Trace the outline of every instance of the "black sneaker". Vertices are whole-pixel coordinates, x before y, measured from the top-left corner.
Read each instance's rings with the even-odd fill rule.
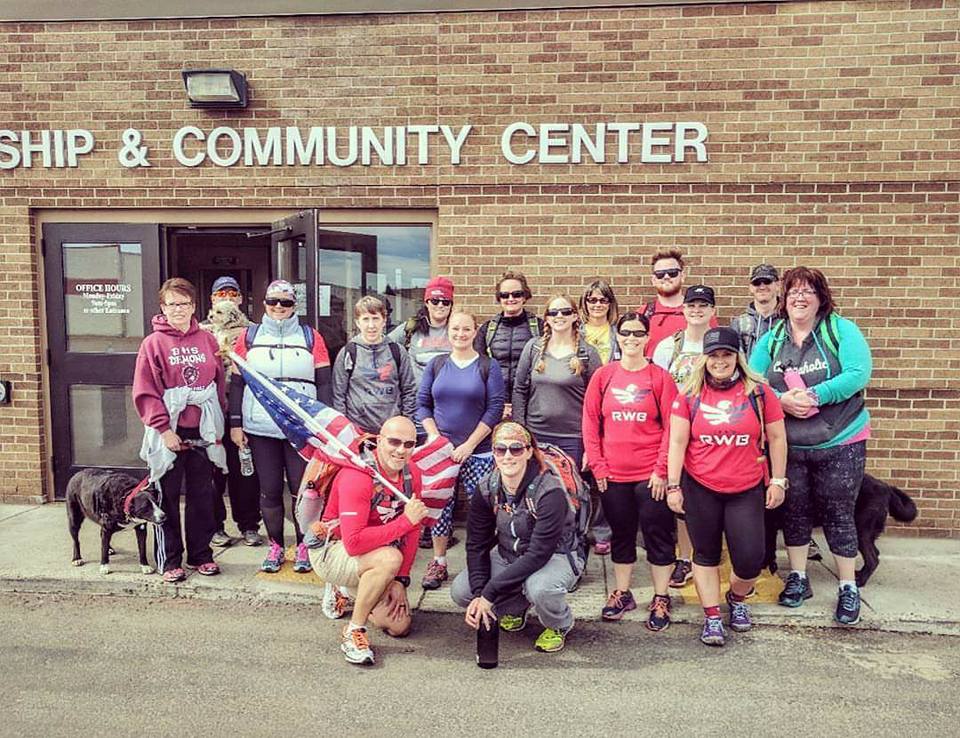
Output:
[[[690,561],[681,559],[677,559],[673,571],[670,576],[669,585],[672,588],[682,588],[686,583],[692,579],[692,566]]]
[[[846,625],[854,625],[858,623],[860,619],[860,606],[861,602],[858,589],[854,588],[849,585],[845,585],[839,590],[838,601],[835,613],[835,619],[839,624]]]
[[[820,550],[818,545],[812,537],[808,545],[808,552],[807,556],[808,560],[817,562],[822,561],[822,554]]]
[[[649,606],[649,615],[646,624],[647,629],[656,632],[662,631],[668,628],[670,623],[671,599],[669,595],[657,595],[655,594]]]
[[[791,572],[786,581],[784,588],[778,597],[778,601],[780,605],[793,608],[801,606],[804,600],[811,598],[813,595],[812,588],[808,577],[801,577],[795,572]]]
[[[418,542],[418,547],[421,549],[430,549],[433,547],[432,538],[432,529],[428,527],[424,526],[421,531]]]

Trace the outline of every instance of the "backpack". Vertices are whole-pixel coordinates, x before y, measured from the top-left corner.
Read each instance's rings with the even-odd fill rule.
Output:
[[[488,322],[485,337],[485,343],[487,355],[492,357],[491,346],[501,321],[503,317],[502,312]],[[527,319],[529,329],[533,338],[538,338],[541,334],[539,323],[536,316],[528,314]]]
[[[551,473],[560,480],[566,494],[568,505],[574,512],[574,539],[570,549],[564,552],[574,573],[578,575],[578,582],[585,571],[590,548],[587,535],[592,513],[591,505],[590,488],[583,479],[572,458],[556,445],[544,443],[536,445],[542,457],[541,471],[547,473]],[[535,506],[530,498],[524,497],[531,517],[536,518]],[[490,497],[495,512],[500,502],[499,497],[500,491]],[[575,553],[584,563],[583,569],[579,571],[576,564]]]
[[[589,356],[586,341],[578,337],[576,356],[580,362],[582,369],[580,375],[583,381],[584,387],[588,386],[590,375],[587,374],[586,370],[589,365]],[[532,377],[536,365],[542,356],[539,340],[537,341],[531,354],[530,371],[530,376]]]
[[[345,350],[350,361],[345,363],[344,367],[347,373],[347,378],[348,384],[352,376],[353,371],[356,364],[357,354],[358,349],[357,344],[351,340],[345,346],[343,350]],[[401,349],[400,345],[388,339],[386,341],[397,370],[399,378],[399,374],[401,363]]]
[[[490,364],[492,360],[489,356],[482,354],[478,354],[478,367],[482,382],[486,386],[490,371]],[[438,376],[440,371],[449,358],[450,354],[442,354],[435,357],[432,361],[434,379]]]
[[[256,334],[261,324],[252,323],[248,326],[246,330],[244,342],[247,350],[254,346],[254,342]],[[304,336],[306,350],[312,354],[314,345],[314,332],[310,326],[301,324],[301,328]],[[260,346],[273,348],[278,346],[275,344],[259,344]]]
[[[403,345],[406,350],[409,350],[413,335],[416,333],[418,324],[418,317],[410,317],[404,324],[404,334]]]
[[[681,352],[684,344],[684,335],[685,331],[681,330],[673,334],[673,351],[671,355],[670,360],[668,363],[668,371]]]
[[[823,342],[835,357],[839,357],[839,347],[840,343],[838,325],[838,316],[832,311],[826,318],[819,321],[816,330]],[[770,330],[771,338],[769,345],[769,354],[772,362],[775,358],[786,340],[787,326],[786,319],[780,319]]]

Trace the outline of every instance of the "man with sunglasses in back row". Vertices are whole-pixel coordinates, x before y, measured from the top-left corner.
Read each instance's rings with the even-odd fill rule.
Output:
[[[778,270],[772,264],[760,263],[751,270],[749,290],[753,298],[745,312],[732,319],[731,328],[739,334],[741,350],[748,360],[753,348],[759,340],[771,327],[778,318],[780,306],[780,280]]]
[[[662,339],[685,330],[687,326],[684,310],[684,281],[685,277],[683,255],[677,248],[658,250],[651,258],[652,269],[651,282],[657,293],[656,299],[638,308],[637,312],[645,316],[649,322],[649,337],[645,353],[648,359],[652,358],[655,349]],[[719,325],[715,317],[710,320],[709,328],[715,328]]]

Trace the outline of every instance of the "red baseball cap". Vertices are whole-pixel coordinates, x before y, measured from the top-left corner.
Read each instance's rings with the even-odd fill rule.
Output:
[[[424,300],[432,298],[440,298],[452,301],[454,296],[454,285],[452,281],[444,277],[434,277],[426,284],[424,292]]]

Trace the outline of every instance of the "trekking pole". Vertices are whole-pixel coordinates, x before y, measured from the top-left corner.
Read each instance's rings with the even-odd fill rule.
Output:
[[[253,368],[243,359],[234,352],[230,352],[229,356],[242,371],[258,381],[269,394],[289,411],[296,415],[310,432],[323,438],[344,457],[357,467],[368,470],[379,481],[405,503],[409,503],[411,498],[406,495],[380,473],[378,469],[368,463],[345,444],[327,430],[325,426],[296,402],[279,389],[272,381]],[[317,400],[318,404],[325,406]]]

